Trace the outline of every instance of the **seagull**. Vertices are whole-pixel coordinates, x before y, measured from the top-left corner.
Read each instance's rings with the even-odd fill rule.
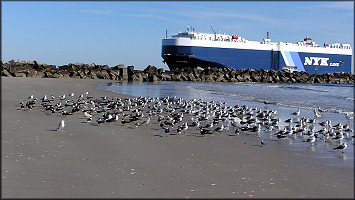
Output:
[[[182,129],[183,128],[179,127],[177,129],[177,134],[181,134],[182,133]]]
[[[65,126],[65,121],[63,120],[62,119],[58,125],[57,130],[63,131],[63,130]]]
[[[29,99],[33,99],[35,97],[32,95],[27,98]]]
[[[262,139],[261,142],[261,146],[266,145],[266,144]]]
[[[125,119],[122,119],[121,122],[122,126],[123,125],[127,123],[130,123],[130,121],[126,121]]]
[[[313,146],[313,144],[316,140],[315,136],[313,135],[312,135],[307,139],[302,142],[310,142],[311,146]]]
[[[221,132],[224,130],[224,126],[222,123],[221,126],[217,127],[214,131]]]
[[[64,100],[66,97],[64,93],[62,96],[59,96],[60,100]]]
[[[341,144],[337,147],[333,148],[333,150],[336,149],[341,149],[342,150],[342,154],[347,147],[347,144],[345,143],[343,143]]]
[[[203,128],[207,128],[211,129],[214,125],[212,122],[210,123],[205,125]]]
[[[169,135],[170,130],[167,126],[164,131],[165,131],[167,137],[168,133]]]
[[[240,131],[240,127],[236,127],[235,132],[235,134],[239,135]]]
[[[141,123],[147,125],[148,125],[150,121],[150,117],[146,117],[148,118],[146,120]]]
[[[198,128],[199,126],[200,128],[200,121],[194,121],[191,123],[193,124],[191,125],[196,127],[196,131]]]
[[[354,116],[351,116],[350,113],[346,113],[348,112],[344,113],[345,114],[345,118],[350,121],[351,120],[355,119],[354,118]]]
[[[306,119],[306,123],[314,123],[315,121],[315,119],[307,118]]]
[[[344,139],[344,136],[342,131],[340,131],[340,132],[336,134],[336,136],[332,139],[339,139],[339,144],[341,144],[343,139]]]
[[[200,133],[202,135],[208,134],[212,134],[212,132],[208,129],[204,129],[203,127],[199,127]]]
[[[292,119],[293,118],[288,118],[290,119],[286,119],[284,122],[288,123],[288,124],[290,128],[292,121],[293,123]]]
[[[92,117],[88,117],[90,118],[87,118],[87,121],[88,123],[92,121]]]
[[[329,122],[328,121],[324,121],[319,123],[318,124],[322,126],[327,126]]]
[[[314,110],[314,114],[316,118],[318,118],[322,117],[322,116],[315,108]]]
[[[320,112],[326,112],[320,108],[322,107],[318,107],[317,110]]]
[[[265,131],[267,132],[271,132],[274,128],[274,126],[270,125],[266,127]]]
[[[280,134],[282,133],[278,133],[277,136],[278,139],[286,138],[288,136],[284,135]]]
[[[23,100],[20,104],[21,104],[21,109],[24,109],[25,108]]]
[[[188,123],[186,122],[187,123],[183,123],[181,127],[182,131],[184,131],[185,132],[188,128]]]
[[[44,95],[41,100],[43,101],[47,101],[47,95]]]
[[[292,123],[292,119],[290,118],[288,119],[287,119],[283,122]]]
[[[85,117],[90,118],[92,117],[92,115],[85,111],[84,113]]]
[[[102,118],[98,118],[96,121],[98,124],[99,126],[102,122],[103,123],[106,121]]]
[[[271,104],[269,102],[265,101],[262,102],[265,104]]]
[[[301,110],[299,108],[298,111],[291,114],[294,115],[298,116],[300,114]]]

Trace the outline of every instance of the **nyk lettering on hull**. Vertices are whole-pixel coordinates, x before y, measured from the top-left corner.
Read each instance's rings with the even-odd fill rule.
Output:
[[[305,57],[305,60],[304,65],[316,65],[325,66],[329,66],[328,63],[329,58],[313,57]]]

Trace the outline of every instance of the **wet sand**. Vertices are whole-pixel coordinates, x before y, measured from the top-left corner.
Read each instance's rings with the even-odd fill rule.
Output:
[[[288,150],[271,143],[261,147],[260,142],[255,136],[218,134],[201,137],[192,129],[180,135],[166,135],[153,117],[149,125],[135,128],[131,125],[123,125],[116,123],[98,125],[87,123],[82,113],[66,116],[57,113],[53,114],[39,107],[39,103],[31,110],[21,110],[19,103],[32,94],[39,99],[45,94],[57,96],[74,92],[76,96],[87,91],[96,99],[102,96],[115,97],[126,97],[126,96],[97,88],[97,84],[115,81],[105,80],[14,78],[2,78],[2,100],[1,104],[2,118],[2,198],[187,198],[350,198],[354,198],[354,177],[353,168],[349,168],[325,165],[315,159],[299,156]],[[55,131],[61,118],[67,122],[63,132]]]

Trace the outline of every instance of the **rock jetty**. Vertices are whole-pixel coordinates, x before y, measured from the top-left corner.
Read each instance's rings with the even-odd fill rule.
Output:
[[[111,68],[107,65],[98,65],[94,63],[90,64],[76,63],[70,63],[66,65],[60,66],[41,64],[36,61],[14,61],[12,60],[8,62],[4,61],[1,62],[2,68],[1,76],[10,77],[27,77],[50,78],[67,78],[90,79],[107,79],[120,81],[137,82],[175,81],[210,82],[250,82],[273,83],[309,83],[354,84],[355,75],[350,73],[318,74],[309,74],[305,72],[296,72],[267,70],[216,68],[210,68],[206,69],[198,68],[178,69],[170,71],[150,65],[143,70],[135,70],[133,65],[125,67],[122,63]]]

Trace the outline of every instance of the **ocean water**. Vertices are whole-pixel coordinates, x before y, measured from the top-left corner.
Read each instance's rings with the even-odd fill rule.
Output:
[[[354,85],[336,84],[282,84],[260,83],[222,83],[200,82],[168,82],[146,83],[136,83],[119,82],[102,87],[104,89],[119,93],[137,97],[161,97],[174,96],[188,100],[193,99],[201,99],[204,101],[217,101],[225,102],[226,106],[245,105],[262,109],[276,110],[278,112],[277,116],[281,119],[280,127],[287,126],[286,119],[296,117],[290,114],[297,111],[297,109],[301,109],[301,113],[298,117],[315,118],[313,110],[319,107],[322,111],[322,117],[317,119],[315,126],[316,132],[322,128],[318,123],[331,119],[332,125],[339,123],[344,124],[349,124],[350,128],[354,130],[354,124],[353,120],[347,120],[344,113],[349,113],[352,117],[354,114]],[[348,148],[342,153],[333,149],[339,143],[330,144],[323,141],[316,141],[312,147],[309,142],[301,142],[309,136],[303,136],[303,138],[289,139],[277,139],[274,134],[266,133],[261,132],[260,137],[268,143],[274,143],[283,147],[291,149],[295,155],[307,156],[318,159],[328,165],[333,165],[349,167],[353,168],[354,156],[354,139],[343,139],[348,144]],[[349,135],[355,135],[352,131]],[[268,102],[268,104],[263,103]]]

